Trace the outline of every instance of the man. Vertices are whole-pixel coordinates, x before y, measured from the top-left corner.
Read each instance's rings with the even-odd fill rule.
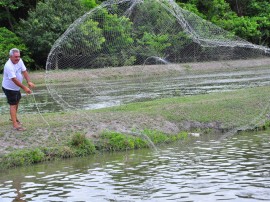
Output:
[[[21,98],[20,87],[24,90],[26,94],[30,94],[32,93],[31,89],[32,87],[33,89],[34,85],[30,80],[30,78],[27,71],[22,59],[20,57],[20,50],[16,48],[14,48],[10,50],[9,55],[9,59],[6,63],[4,67],[4,72],[3,77],[2,88],[7,98],[7,102],[9,103],[10,107],[10,112],[11,120],[13,124],[13,128],[18,131],[22,131],[26,130],[26,129],[22,127],[22,125],[17,118],[17,114],[19,103],[19,102]],[[23,77],[26,79],[28,86],[23,85],[22,80],[23,82]]]

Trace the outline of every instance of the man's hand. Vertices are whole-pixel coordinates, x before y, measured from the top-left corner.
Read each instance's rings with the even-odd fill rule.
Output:
[[[25,86],[24,86],[23,90],[24,90],[26,94],[31,94],[32,93],[31,89]]]
[[[29,88],[31,89],[35,87],[34,83],[30,82],[30,78],[28,72],[27,71],[23,71],[22,73],[24,76],[24,77],[26,80]]]
[[[27,82],[29,88],[31,89],[35,87],[34,83],[30,82]]]
[[[32,92],[30,88],[24,85],[15,77],[16,78],[12,78],[12,81],[18,86],[23,89],[26,93],[27,94],[31,94]],[[29,85],[34,86],[34,84],[30,82],[27,82],[32,84],[28,85],[30,84],[27,85],[31,86]]]

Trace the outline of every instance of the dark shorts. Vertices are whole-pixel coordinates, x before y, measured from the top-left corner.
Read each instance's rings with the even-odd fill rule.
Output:
[[[5,94],[7,98],[7,102],[11,105],[17,105],[19,102],[21,98],[21,94],[20,91],[16,91],[5,89],[3,86],[2,89]]]

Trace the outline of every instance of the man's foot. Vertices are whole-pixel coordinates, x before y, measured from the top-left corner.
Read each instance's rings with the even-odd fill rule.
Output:
[[[26,128],[24,128],[20,126],[18,127],[13,127],[14,130],[19,131],[26,131]]]
[[[16,120],[18,124],[22,126],[23,125],[18,119]],[[12,121],[11,118],[10,121]]]

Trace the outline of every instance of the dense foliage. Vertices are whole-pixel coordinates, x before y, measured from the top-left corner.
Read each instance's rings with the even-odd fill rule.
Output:
[[[33,61],[31,58],[30,53],[27,47],[23,42],[23,40],[14,33],[4,27],[0,27],[0,42],[1,40],[0,47],[0,68],[0,72],[2,72],[4,65],[8,57],[8,51],[6,50],[9,50],[15,47],[19,48],[21,50],[24,61],[26,65],[30,65],[34,62]]]
[[[57,0],[59,1],[51,0],[47,0],[44,2],[39,2],[37,5],[35,10],[30,11],[27,19],[20,21],[15,31],[25,42],[29,48],[32,52],[34,61],[35,60],[38,65],[44,65],[44,61],[46,61],[47,56],[52,46],[59,36],[67,29],[70,24],[80,16],[83,15],[86,10],[87,9],[83,9],[82,5],[79,1],[67,0]]]
[[[31,65],[31,60],[30,55],[35,62],[33,68],[39,67],[44,68],[47,56],[56,39],[61,36],[70,24],[88,10],[103,2],[103,0],[61,0],[57,1],[53,0],[0,0],[0,48],[1,52],[0,63],[0,71],[3,65],[9,49],[14,46],[21,48],[25,59]],[[268,46],[270,45],[270,7],[269,0],[175,0],[183,8],[193,12],[205,19],[210,21],[223,28],[253,43]],[[98,46],[96,48],[100,49],[104,48],[109,49],[110,53],[119,52],[119,56],[110,60],[107,58],[97,58],[97,60],[106,63],[116,63],[122,56],[132,52],[129,48],[131,44],[136,44],[136,52],[143,52],[145,45],[154,53],[158,49],[162,50],[166,55],[166,48],[172,45],[176,53],[181,48],[181,44],[171,44],[167,41],[173,41],[175,37],[179,37],[176,32],[173,36],[156,34],[154,31],[150,31],[148,26],[141,27],[143,35],[137,36],[136,40],[127,33],[131,27],[130,23],[125,19],[119,19],[115,16],[108,14],[107,22],[98,23],[90,22],[86,26],[91,26],[94,31],[100,38]],[[116,31],[125,43],[121,42],[121,47],[117,45],[118,37],[110,43],[105,43],[106,39],[106,32],[113,30]],[[156,15],[156,19],[161,27],[165,23],[155,10],[159,8],[150,8],[148,13],[152,15]],[[135,58],[131,57],[125,63],[127,64],[136,63]],[[126,30],[119,29],[120,21],[125,24]],[[104,29],[101,29],[102,25]],[[119,51],[120,49],[125,51]]]

